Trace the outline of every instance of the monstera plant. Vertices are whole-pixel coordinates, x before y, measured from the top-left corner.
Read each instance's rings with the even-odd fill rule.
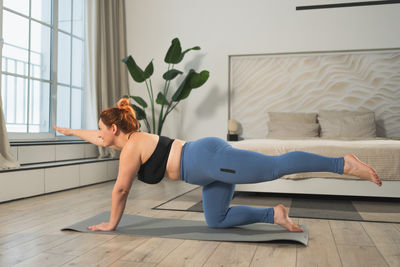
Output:
[[[154,71],[153,62],[152,60],[143,71],[136,63],[132,56],[128,56],[122,60],[127,66],[130,74],[135,82],[140,83],[145,83],[150,102],[150,106],[152,115],[152,123],[150,124],[146,114],[147,102],[142,98],[138,96],[124,96],[133,99],[136,104],[132,104],[132,106],[135,111],[139,121],[143,120],[149,133],[156,133],[160,135],[167,116],[179,103],[190,95],[192,89],[198,88],[204,84],[209,78],[209,71],[204,70],[199,73],[192,69],[191,69],[185,73],[174,66],[182,61],[186,53],[192,50],[200,50],[199,45],[182,51],[181,45],[179,39],[173,39],[164,59],[164,62],[168,64],[168,69],[162,76],[165,81],[162,91],[158,92],[156,99],[154,99],[153,86],[152,87],[151,77]],[[183,78],[180,84],[170,98],[169,96],[168,98],[171,81],[180,76]],[[157,130],[156,127],[155,103],[161,106],[158,121]]]

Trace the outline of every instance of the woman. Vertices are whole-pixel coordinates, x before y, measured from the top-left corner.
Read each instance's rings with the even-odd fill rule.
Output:
[[[139,131],[139,123],[127,99],[121,99],[116,107],[106,109],[101,112],[98,124],[100,130],[84,130],[53,127],[60,133],[66,135],[73,135],[99,146],[110,147],[121,151],[118,176],[112,192],[112,208],[109,222],[105,222],[88,227],[93,231],[114,231],[122,216],[130,189],[133,181],[136,176],[143,182],[154,184],[166,177],[172,180],[183,180],[188,183],[195,184],[203,186],[203,206],[206,222],[210,227],[223,228],[260,222],[273,223],[278,224],[291,231],[303,231],[289,218],[284,206],[280,205],[265,209],[242,206],[229,207],[234,191],[235,184],[246,183],[255,183],[274,180],[286,174],[302,172],[332,172],[352,175],[369,180],[381,186],[381,182],[374,169],[358,160],[354,155],[347,155],[343,157],[333,158],[305,152],[297,151],[291,152],[278,156],[269,156],[251,151],[235,149],[221,139],[210,137],[191,142],[164,137]]]

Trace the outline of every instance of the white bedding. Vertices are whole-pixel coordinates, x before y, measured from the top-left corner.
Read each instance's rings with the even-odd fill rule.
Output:
[[[297,150],[320,154],[325,156],[338,157],[347,154],[354,154],[361,160],[372,166],[377,172],[379,176],[382,180],[392,180],[390,181],[400,180],[400,141],[396,140],[379,138],[375,139],[357,140],[346,140],[314,138],[306,139],[252,139],[235,142],[230,142],[233,147],[255,151],[269,155],[278,155]],[[310,178],[318,177],[331,178],[357,179],[357,177],[325,172],[314,172],[312,173],[302,173],[287,175],[281,178],[289,179]]]

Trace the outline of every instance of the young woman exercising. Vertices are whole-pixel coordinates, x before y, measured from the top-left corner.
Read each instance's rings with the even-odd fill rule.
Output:
[[[88,227],[93,231],[111,231],[115,230],[122,216],[130,189],[135,177],[146,183],[154,184],[160,182],[165,176],[171,180],[182,180],[188,183],[203,186],[203,206],[205,218],[208,225],[215,228],[223,228],[262,222],[278,224],[291,231],[303,231],[289,217],[284,206],[280,204],[272,208],[257,208],[246,206],[239,206],[229,207],[234,192],[235,184],[257,183],[274,180],[288,174],[303,172],[332,172],[340,174],[348,174],[369,180],[381,186],[381,181],[373,168],[362,162],[353,155],[346,155],[342,157],[328,157],[306,152],[296,151],[277,156],[270,156],[251,151],[236,149],[220,138],[209,137],[190,142],[160,136],[139,131],[139,123],[127,99],[121,99],[116,107],[106,109],[101,112],[98,124],[100,130],[86,130],[62,128],[54,126],[55,130],[64,135],[73,135],[99,146],[110,147],[121,151],[118,176],[112,192],[112,203],[110,221]]]

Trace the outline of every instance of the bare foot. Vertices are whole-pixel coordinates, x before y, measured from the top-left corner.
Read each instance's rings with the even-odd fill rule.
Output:
[[[282,204],[280,204],[274,207],[274,223],[279,225],[293,232],[303,232],[303,230],[288,217],[288,214],[285,208]]]
[[[379,186],[383,185],[375,170],[370,166],[366,164],[361,161],[355,156],[351,154],[349,154],[344,156],[344,169],[343,173],[359,177],[365,179],[370,180],[370,181],[375,183]]]

